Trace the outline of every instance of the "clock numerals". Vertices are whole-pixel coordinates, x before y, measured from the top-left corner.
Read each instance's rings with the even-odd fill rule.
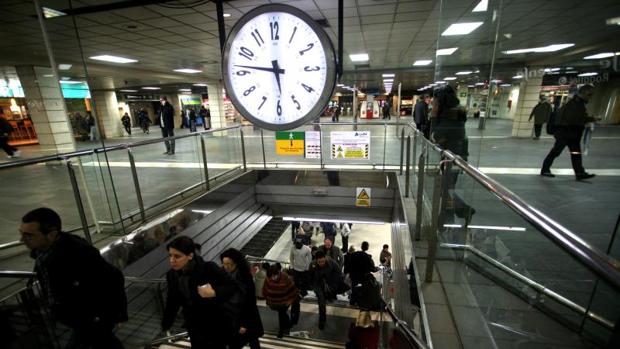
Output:
[[[311,92],[315,91],[312,87],[308,86],[303,83],[301,83],[302,87],[309,93],[313,93]]]
[[[310,67],[312,66],[305,66],[304,69],[304,71],[308,72],[315,71],[319,71],[320,69],[320,67],[318,66]]]
[[[240,50],[239,55],[240,55],[250,60],[254,57],[254,53],[249,49],[245,47],[241,47]]]
[[[256,88],[255,86],[251,86],[251,87],[242,93],[244,94],[242,95],[247,96],[255,90]]]
[[[262,101],[258,108],[258,110],[260,110],[267,100],[267,97],[266,96],[262,96]]]
[[[303,50],[299,51],[300,56],[301,55],[305,55],[303,54],[308,51],[314,47],[314,43],[309,43],[307,46],[307,48]]]
[[[296,109],[299,110],[301,109],[300,103],[296,100],[294,95],[291,95],[291,97],[293,101],[296,106]]]
[[[291,43],[296,32],[297,28],[296,25],[293,30],[293,32],[289,40],[289,44]]]
[[[251,74],[251,72],[247,70],[240,70],[236,72],[236,75],[240,76],[244,76],[248,74]]]
[[[255,29],[251,34],[255,40],[258,46],[261,47],[264,42],[264,41],[258,30],[259,29]]]
[[[273,22],[270,22],[271,34],[271,39],[272,41],[277,40],[279,40],[279,25],[277,21]]]
[[[277,110],[277,115],[280,116],[282,115],[282,108],[280,104],[280,100],[278,100],[277,105],[276,112]]]

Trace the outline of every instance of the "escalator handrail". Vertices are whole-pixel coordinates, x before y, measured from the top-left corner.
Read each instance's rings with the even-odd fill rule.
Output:
[[[402,330],[404,334],[410,342],[410,344],[414,345],[417,349],[427,349],[428,347],[424,341],[418,337],[416,333],[411,329],[405,321],[399,319],[395,313],[391,308],[387,302],[382,297],[381,300],[384,308],[391,318],[393,323]]]
[[[249,261],[254,262],[262,262],[262,261],[266,262],[275,263],[279,263],[284,266],[286,265],[290,265],[290,263],[289,262],[281,261],[259,257],[248,255],[246,255],[246,259]]]
[[[420,131],[410,124],[409,127],[430,146],[441,151],[442,155],[480,184],[489,192],[498,198],[506,205],[555,244],[564,250],[577,261],[605,281],[617,291],[620,291],[620,261],[605,254],[569,230],[553,220],[526,202],[518,196],[458,156],[447,150],[442,150],[435,144],[424,138]]]
[[[163,344],[167,342],[177,340],[188,336],[188,332],[184,331],[186,332],[182,332],[164,337],[156,339],[150,342],[150,346],[161,344]]]

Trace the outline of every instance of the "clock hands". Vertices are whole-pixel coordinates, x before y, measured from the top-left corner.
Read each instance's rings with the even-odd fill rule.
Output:
[[[266,67],[247,66],[243,65],[234,65],[237,67],[270,72],[274,73],[280,92],[281,92],[280,74],[284,74],[285,70],[280,68],[278,64],[277,60],[272,60],[272,68]]]

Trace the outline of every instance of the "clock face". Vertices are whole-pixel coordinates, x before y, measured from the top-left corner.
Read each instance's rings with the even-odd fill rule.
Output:
[[[247,13],[236,23],[227,40],[224,51],[223,68],[224,81],[228,95],[237,109],[243,116],[261,127],[274,130],[284,130],[294,128],[312,120],[319,116],[329,101],[333,91],[335,82],[335,56],[333,47],[327,35],[313,20],[301,11],[291,6],[275,4],[259,7]]]

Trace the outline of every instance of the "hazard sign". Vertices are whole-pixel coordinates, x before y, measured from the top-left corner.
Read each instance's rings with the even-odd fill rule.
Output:
[[[330,133],[331,147],[331,159],[369,159],[370,151],[370,131],[333,131]]]
[[[305,151],[304,142],[305,137],[304,132],[285,132],[278,131],[276,134],[276,155],[304,155]]]
[[[356,187],[356,196],[355,205],[359,207],[370,207],[371,205],[371,188],[360,187]]]

